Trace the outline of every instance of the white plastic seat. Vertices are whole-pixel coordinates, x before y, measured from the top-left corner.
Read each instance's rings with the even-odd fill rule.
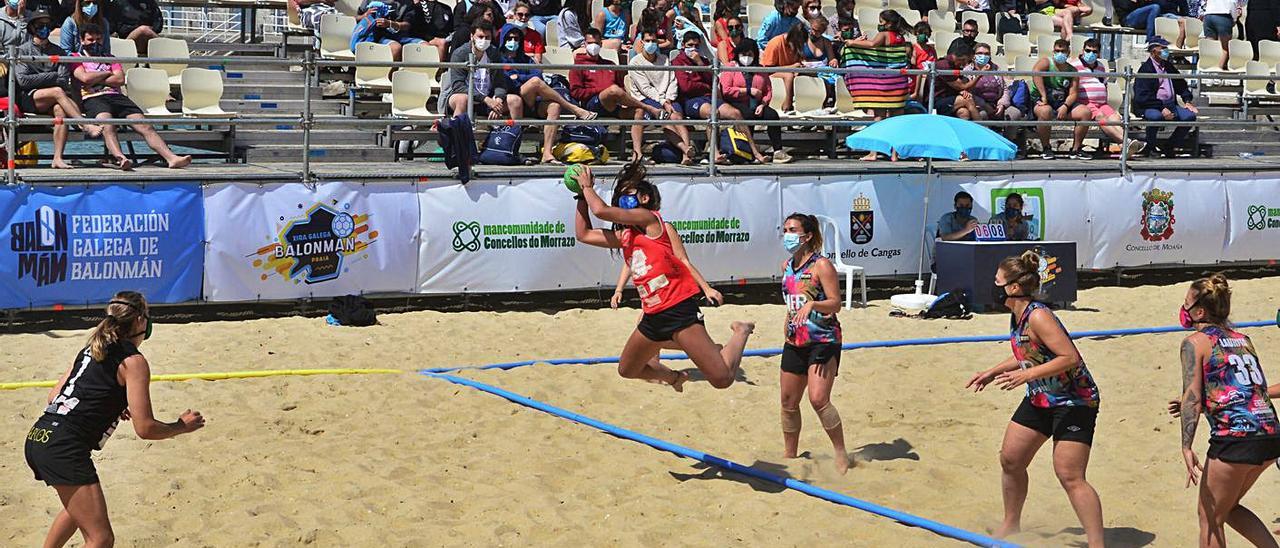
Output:
[[[544,36],[544,41],[546,45],[559,47],[558,34],[558,20],[549,20],[546,25],[546,36]]]
[[[909,5],[908,0],[888,0],[886,4],[886,9],[892,9],[899,12],[899,14],[905,16],[907,11],[915,11]]]
[[[131,68],[125,72],[125,92],[128,98],[138,105],[145,116],[164,117],[176,117],[177,114],[167,109],[167,102],[170,92],[170,86],[167,74],[163,70],[148,68]]]
[[[749,4],[746,6],[747,12],[747,24],[749,33],[745,37],[752,38],[756,37],[761,24],[767,15],[775,9],[771,5]]]
[[[1252,44],[1248,41],[1236,39],[1231,39],[1228,45],[1228,51],[1229,55],[1228,64],[1228,71],[1235,72],[1245,72],[1247,63],[1253,59],[1253,51]]]
[[[1203,35],[1203,21],[1194,17],[1185,17],[1182,19],[1184,22],[1186,35],[1185,46],[1188,50],[1197,50],[1200,40]]]
[[[345,15],[351,17],[358,15],[358,9],[361,3],[361,0],[337,0],[335,6],[339,14]]]
[[[610,61],[615,64],[619,64],[619,60],[620,58],[618,49],[605,48],[601,48],[600,57],[604,60]]]
[[[1033,57],[1028,56],[1026,57],[1018,57],[1014,58],[1014,70],[1020,72],[1026,72],[1033,71],[1036,63],[1037,59]],[[1034,79],[1030,76],[1022,75],[1020,76],[1016,76],[1014,79],[1024,80],[1030,83]]]
[[[1100,2],[1096,2],[1089,0],[1080,0],[1081,5],[1087,5],[1093,10],[1090,14],[1076,21],[1076,26],[1083,27],[1100,26],[1106,14],[1104,7]]]
[[[439,50],[434,46],[426,43],[406,44],[402,50],[402,62],[407,63],[433,63],[440,62]],[[414,72],[426,75],[430,81],[431,89],[440,89],[440,82],[437,76],[437,69],[426,67],[402,67],[396,72]],[[394,74],[392,80],[394,88]]]
[[[1070,56],[1076,56],[1083,52],[1084,44],[1088,37],[1082,34],[1074,34],[1070,40]]]
[[[1200,72],[1222,72],[1220,67],[1222,59],[1224,53],[1220,43],[1216,40],[1204,40],[1198,43],[1198,55],[1197,70]]]
[[[1243,89],[1244,95],[1250,97],[1273,98],[1280,98],[1280,93],[1267,91],[1268,80],[1256,79],[1244,80]],[[1271,68],[1265,63],[1258,61],[1247,61],[1245,74],[1249,76],[1267,76],[1271,75]]]
[[[119,58],[134,58],[138,57],[137,43],[132,40],[111,37],[110,40],[112,55]],[[123,68],[127,70],[138,66],[138,63],[132,62],[121,63]]]
[[[793,100],[796,111],[802,115],[822,108],[826,96],[825,87],[819,78],[806,75],[797,75],[794,81],[794,96]],[[775,95],[779,94],[775,90]]]
[[[310,30],[304,27],[301,20],[300,9],[295,0],[285,0],[286,12],[286,31],[295,34],[310,34]]]
[[[1034,43],[1039,36],[1048,35],[1054,35],[1054,25],[1052,16],[1039,13],[1030,13],[1027,20],[1028,26],[1028,36]]]
[[[184,116],[201,117],[234,117],[237,113],[222,110],[220,103],[223,93],[223,77],[221,71],[199,68],[186,68],[181,74],[181,87],[183,99],[183,112]]]
[[[1178,49],[1176,45],[1179,33],[1179,24],[1177,20],[1159,16],[1156,20],[1155,31],[1156,35],[1168,41],[1172,50],[1178,52],[1183,52],[1186,48]]]
[[[994,49],[998,44],[997,35],[990,33],[980,33],[975,40],[976,43],[982,43],[986,44]],[[940,52],[940,54],[945,55],[945,52]]]
[[[927,20],[934,32],[945,31],[954,31],[956,28],[956,18],[955,13],[945,12],[936,9],[928,11]]]
[[[884,9],[884,3],[880,0],[855,0],[855,11],[864,8],[875,9],[877,12]],[[861,19],[860,13],[858,16],[860,25],[864,24]],[[873,24],[871,28],[875,28]]]
[[[357,88],[379,91],[389,90],[391,86],[390,76],[391,66],[357,66],[355,70],[354,83]],[[389,45],[370,42],[361,42],[356,45],[355,56],[356,63],[367,63],[371,62],[386,63],[393,63],[393,56]]]
[[[1258,61],[1268,66],[1273,66],[1280,63],[1280,41],[1263,40],[1259,42],[1259,57]]]
[[[336,13],[327,13],[322,16],[320,22],[320,55],[322,59],[355,60],[355,54],[350,48],[350,42],[355,28],[356,22],[353,17]]]
[[[148,43],[148,56],[156,58],[190,58],[190,54],[186,40],[158,37],[151,39]],[[150,68],[163,70],[167,74],[170,85],[179,85],[181,81],[181,74],[188,65],[184,63],[151,63]]]
[[[544,64],[555,65],[574,65],[574,53],[566,49],[558,48],[554,50],[548,49],[543,58]],[[544,72],[565,75],[569,74],[567,69],[545,69]]]
[[[880,12],[884,9],[877,7],[858,7],[855,11],[855,16],[864,35],[869,39],[874,36],[878,24]]]
[[[426,74],[418,72],[405,70],[399,70],[391,76],[391,87],[392,101],[391,112],[393,117],[424,119],[438,116],[430,112],[426,106],[430,98],[432,82],[432,78]]]
[[[961,36],[956,32],[934,29],[934,34],[932,37],[936,51],[937,51],[939,56],[945,56],[953,41]]]
[[[907,9],[889,8],[892,9],[896,9],[901,16],[908,27],[911,28],[920,22],[921,18],[918,11],[911,9]]]
[[[1020,34],[1005,34],[1003,43],[1004,53],[1007,58],[1015,59],[1025,57],[1030,57],[1032,53],[1032,44],[1026,35]]]
[[[990,33],[990,24],[986,14],[982,12],[972,11],[961,11],[954,17],[961,26],[966,22],[970,20],[974,21],[977,25],[979,33]]]
[[[1056,35],[1040,35],[1036,37],[1036,52],[1039,57],[1051,57],[1053,52],[1053,45],[1059,37]]]
[[[816,215],[819,221],[824,244],[823,252],[829,257],[835,257],[830,259],[838,274],[845,277],[844,289],[845,309],[852,308],[853,280],[855,276],[860,280],[861,290],[861,304],[865,307],[867,303],[866,275],[863,267],[844,262],[842,251],[842,237],[839,231],[839,225],[830,217],[823,215]]]

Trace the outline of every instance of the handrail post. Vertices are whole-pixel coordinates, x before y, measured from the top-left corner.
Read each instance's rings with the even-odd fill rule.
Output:
[[[470,41],[466,46],[468,48],[467,73],[467,117],[473,126],[473,130],[477,126],[474,113],[475,73],[475,48]],[[473,172],[470,165],[464,166],[459,165],[459,175],[460,179],[468,179]],[[463,168],[470,170],[468,173],[460,173]],[[448,103],[448,97],[445,100],[446,109],[449,108]],[[463,145],[469,148],[474,145],[468,144]],[[441,93],[447,93],[442,88]]]
[[[17,134],[16,101],[17,94],[16,85],[16,45],[10,45],[6,51],[6,60],[8,67],[7,81],[8,97],[8,105],[6,110],[5,125],[7,130],[6,143],[7,152],[6,179],[9,185],[16,185],[16,174]]]
[[[929,80],[929,94],[926,114],[933,114],[935,106],[936,80],[936,63],[929,63],[929,72],[927,76]]]
[[[718,151],[718,111],[720,98],[719,89],[719,82],[721,66],[718,55],[712,55],[712,72],[713,80],[711,86],[711,100],[710,105],[712,109],[709,118],[710,131],[707,145],[708,163],[708,177],[714,177],[716,172],[716,158]],[[746,74],[746,77],[752,77],[752,74]]]
[[[1122,178],[1128,177],[1128,151],[1131,138],[1129,137],[1131,113],[1130,98],[1133,71],[1131,66],[1126,66],[1124,72],[1121,77],[1123,82],[1121,113],[1122,119],[1122,139],[1120,155],[1120,167]],[[1154,147],[1156,143],[1147,143],[1147,147]]]
[[[303,143],[302,178],[304,185],[311,186],[314,182],[310,166],[311,150],[311,130],[313,122],[313,114],[311,102],[312,81],[319,82],[319,77],[315,63],[313,50],[307,49],[305,53],[303,69],[304,73],[303,112],[301,124],[303,133],[302,135]]]

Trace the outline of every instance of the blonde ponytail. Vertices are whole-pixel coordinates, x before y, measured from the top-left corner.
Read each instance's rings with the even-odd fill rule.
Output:
[[[139,292],[125,291],[116,294],[106,308],[106,316],[92,331],[87,342],[87,346],[93,359],[97,361],[102,361],[106,359],[109,347],[134,335],[132,331],[134,325],[138,319],[146,315],[147,307],[145,299]]]

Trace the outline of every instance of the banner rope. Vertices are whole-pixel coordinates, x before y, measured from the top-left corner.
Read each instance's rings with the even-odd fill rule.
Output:
[[[403,374],[404,370],[389,369],[329,368],[331,369],[304,369],[220,372],[175,374],[160,374],[152,376],[151,381],[174,382],[192,380],[204,380],[209,381],[286,376],[343,375],[374,374]],[[45,387],[53,387],[58,383],[56,379],[46,381],[36,381],[0,383],[0,390],[11,390],[24,388]]]

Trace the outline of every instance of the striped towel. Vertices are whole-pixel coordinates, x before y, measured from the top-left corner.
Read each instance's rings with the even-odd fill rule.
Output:
[[[845,73],[844,79],[855,107],[861,109],[901,109],[905,107],[909,93],[909,78],[904,74],[865,74]],[[842,47],[840,54],[841,66],[847,68],[904,69],[908,67],[910,51],[910,45],[879,47]]]

